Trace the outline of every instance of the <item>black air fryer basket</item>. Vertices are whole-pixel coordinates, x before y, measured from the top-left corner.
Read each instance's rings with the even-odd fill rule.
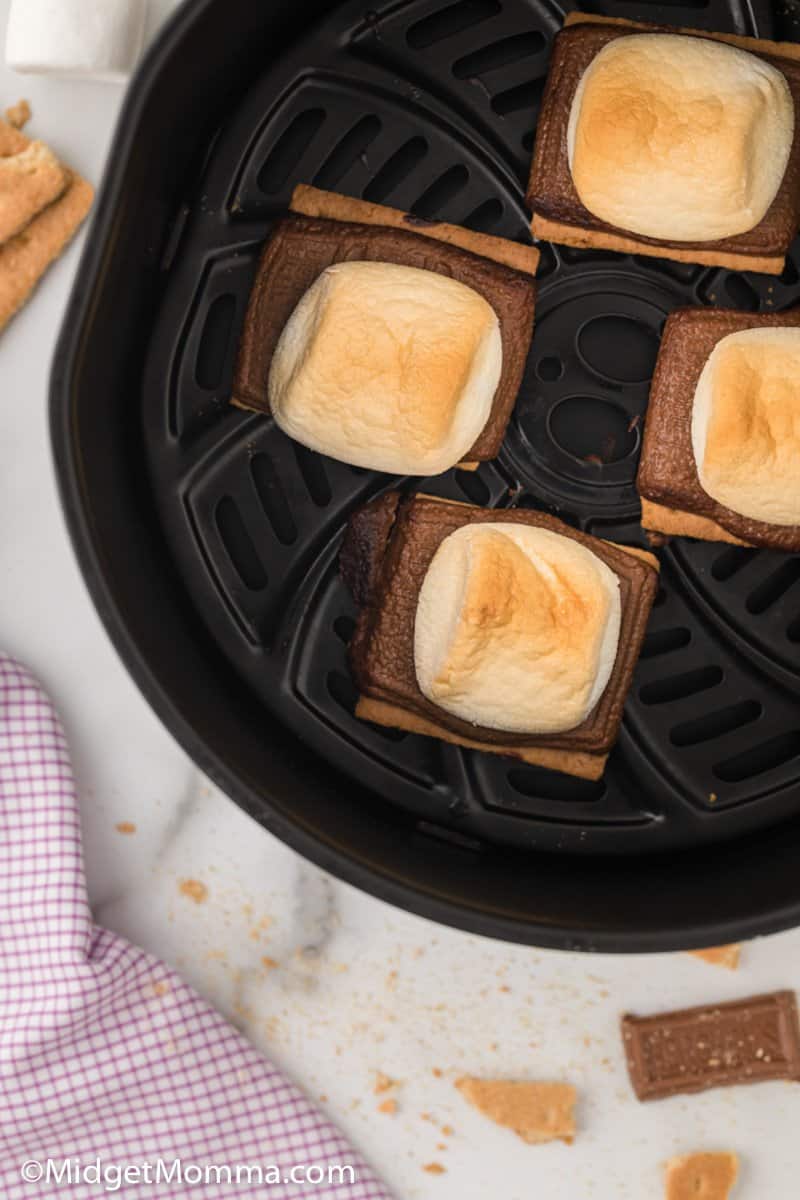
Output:
[[[267,419],[228,406],[234,355],[261,242],[300,181],[528,242],[523,195],[550,46],[564,13],[548,0],[410,0],[375,8],[280,0],[188,0],[156,44],[130,90],[58,351],[52,385],[52,432],[65,509],[83,570],[110,635],[148,699],[198,764],[265,827],[332,872],[400,906],[473,931],[541,945],[608,950],[672,949],[733,940],[800,922],[800,558],[679,540],[662,553],[662,581],[616,748],[602,782],[589,782],[356,721],[347,652],[355,611],[335,565],[344,524],[353,508],[398,481],[329,461],[292,443]],[[501,459],[477,470],[398,484],[486,505],[541,507],[600,537],[641,544],[634,479],[650,376],[666,314],[687,302],[773,311],[800,301],[797,248],[780,278],[543,245],[535,344]],[[746,0],[692,0],[691,5],[615,4],[603,11],[631,18],[772,37],[771,16]]]

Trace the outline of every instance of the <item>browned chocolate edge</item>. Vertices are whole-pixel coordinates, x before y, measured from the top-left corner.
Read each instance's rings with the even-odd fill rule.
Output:
[[[800,223],[800,65],[792,58],[750,47],[746,50],[782,71],[790,88],[795,108],[795,131],[789,161],[778,193],[762,221],[752,229],[735,237],[703,242],[671,241],[646,237],[599,220],[582,205],[575,189],[567,159],[566,140],[559,138],[557,146],[553,144],[551,113],[554,106],[563,104],[568,117],[579,78],[566,96],[562,97],[561,73],[565,68],[572,45],[584,41],[592,31],[603,31],[600,43],[592,58],[606,45],[620,37],[646,33],[682,34],[705,40],[726,40],[712,32],[638,22],[607,22],[588,18],[562,28],[555,38],[547,81],[542,99],[526,200],[535,216],[575,228],[618,237],[633,238],[640,246],[679,252],[708,251],[724,256],[729,254],[766,261],[768,257],[784,259]],[[775,237],[769,244],[753,244],[753,236],[768,228],[777,206],[790,201],[794,214],[793,227],[787,232],[776,228]],[[547,183],[555,176],[570,194],[566,203],[556,204],[548,201]]]
[[[616,740],[625,702],[657,588],[658,568],[656,561],[626,552],[626,548],[588,536],[543,513],[525,509],[488,509],[416,494],[396,501],[394,493],[387,493],[352,515],[341,553],[346,583],[363,600],[350,650],[351,667],[361,694],[411,711],[466,739],[515,747],[543,747],[600,755],[608,752]],[[457,719],[427,699],[417,687],[414,700],[372,683],[368,663],[377,617],[385,600],[390,596],[398,545],[416,505],[440,504],[450,519],[443,525],[441,541],[452,530],[467,524],[488,521],[509,521],[547,528],[587,546],[615,572],[620,580],[623,615],[619,649],[609,684],[589,717],[580,726],[561,735],[524,735],[489,729]],[[400,649],[405,656],[413,654],[413,644]]]
[[[779,313],[746,313],[733,310],[689,307],[675,310],[665,324],[650,391],[637,482],[640,496],[666,508],[688,512],[712,521],[735,537],[749,545],[789,552],[800,552],[800,526],[777,526],[744,517],[716,501],[705,492],[699,480],[691,442],[691,422],[694,393],[702,370],[715,345],[728,334],[742,330],[785,326],[800,327],[800,310],[800,306]],[[685,482],[669,464],[667,450],[673,451],[686,475]]]

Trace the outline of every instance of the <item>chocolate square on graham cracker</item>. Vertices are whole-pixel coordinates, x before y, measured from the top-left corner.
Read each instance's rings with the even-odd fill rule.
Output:
[[[385,262],[432,271],[466,284],[485,298],[497,314],[503,346],[502,370],[489,419],[467,457],[472,462],[494,459],[500,449],[522,379],[533,329],[536,268],[539,256],[537,249],[443,223],[429,222],[389,208],[301,186],[295,190],[290,213],[275,225],[262,253],[245,320],[234,380],[232,402],[241,407],[269,413],[268,380],[271,362],[281,334],[299,301],[323,271],[335,263],[359,261]]]
[[[689,308],[673,311],[665,325],[650,392],[637,484],[642,500],[642,523],[646,529],[661,533],[770,548],[788,552],[800,552],[800,527],[771,524],[749,518],[719,503],[705,492],[699,480],[692,444],[691,427],[695,392],[702,370],[718,342],[732,333],[761,328],[800,327],[800,306],[780,313],[747,313],[721,309]]]
[[[432,736],[460,745],[509,756],[592,780],[600,777],[618,733],[624,705],[657,587],[658,569],[656,560],[645,552],[590,537],[541,512],[525,509],[491,510],[419,494],[403,497],[397,492],[387,492],[351,516],[340,558],[342,573],[361,611],[351,646],[351,665],[361,695],[355,715],[374,722]],[[514,734],[475,725],[455,717],[425,697],[418,686],[414,660],[414,630],[419,593],[435,552],[448,535],[468,524],[500,521],[538,526],[574,540],[590,549],[618,575],[623,613],[617,655],[609,683],[595,707],[581,726],[563,733],[540,735]]]
[[[548,77],[540,111],[527,199],[533,214],[532,230],[536,237],[580,248],[605,248],[620,252],[670,258],[674,260],[781,274],[786,254],[800,223],[800,46],[728,34],[700,31],[572,12],[555,40]],[[589,212],[580,201],[569,168],[567,133],[573,101],[583,74],[600,51],[616,39],[643,33],[679,34],[727,43],[749,52],[780,70],[786,79],[795,108],[795,131],[786,171],[774,202],[758,225],[744,233],[707,242],[669,241],[635,234],[602,221]]]

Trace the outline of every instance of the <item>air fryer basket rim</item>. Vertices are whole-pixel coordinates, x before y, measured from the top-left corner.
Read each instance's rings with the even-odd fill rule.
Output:
[[[433,920],[479,934],[545,947],[620,952],[686,949],[770,933],[800,923],[800,894],[782,895],[756,912],[713,915],[706,917],[694,912],[688,929],[685,914],[676,913],[652,928],[633,927],[617,919],[596,928],[561,922],[550,913],[514,910],[513,893],[508,906],[481,904],[480,887],[459,889],[457,898],[439,885],[438,867],[465,852],[447,843],[423,845],[419,835],[409,830],[407,843],[393,864],[348,851],[279,804],[238,771],[224,749],[202,733],[160,675],[154,652],[143,647],[115,596],[108,574],[100,530],[85,488],[74,408],[99,291],[113,249],[131,156],[149,96],[190,30],[212,10],[222,7],[222,0],[186,0],[153,44],[128,93],[113,142],[109,162],[54,359],[51,386],[51,435],[62,504],[73,545],[90,594],[115,648],[150,705],[186,752],[235,802],[288,845],[332,874],[379,898]],[[664,878],[700,868],[691,852],[661,866]],[[540,863],[545,874],[553,868],[552,856],[534,853],[518,862],[519,871],[531,877]],[[776,829],[752,837],[752,853],[768,854],[781,843]],[[578,877],[583,868],[589,875],[603,865],[564,857],[559,863]],[[608,887],[613,887],[614,874],[630,865],[611,859],[605,866]],[[737,859],[742,847],[713,847],[707,853]],[[480,879],[482,857],[476,856],[469,869]],[[791,824],[791,835],[800,840],[797,822]],[[419,848],[416,876],[410,862]],[[460,860],[453,878],[465,873]]]

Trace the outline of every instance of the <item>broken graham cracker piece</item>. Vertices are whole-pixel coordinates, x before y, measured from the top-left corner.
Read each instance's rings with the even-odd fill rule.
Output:
[[[665,1186],[665,1200],[728,1200],[738,1176],[738,1156],[732,1152],[702,1152],[670,1159],[666,1165]]]
[[[30,143],[17,154],[0,157],[0,244],[4,243],[24,229],[37,214],[63,194],[68,182],[68,174],[51,150],[40,141]]]
[[[556,1140],[571,1144],[575,1134],[574,1108],[576,1101],[576,1090],[571,1085],[555,1082],[531,1082],[500,1080],[486,1080],[469,1077],[464,1077],[456,1081],[455,1086],[470,1104],[495,1123],[511,1130],[528,1144],[538,1144]]]
[[[631,1084],[638,1099],[643,1101],[703,1091],[711,1088],[772,1080],[800,1080],[800,1029],[795,993],[788,991],[779,991],[731,1002],[663,1013],[647,1017],[625,1015],[622,1020],[622,1035]]]
[[[92,186],[78,175],[70,172],[68,186],[62,196],[36,216],[22,232],[0,247],[0,331],[26,301],[49,266],[58,258],[85,218],[91,206],[94,192]]]
[[[741,945],[736,943],[690,951],[689,952],[692,956],[700,959],[712,965],[723,967],[733,970],[738,968],[741,950]]]

